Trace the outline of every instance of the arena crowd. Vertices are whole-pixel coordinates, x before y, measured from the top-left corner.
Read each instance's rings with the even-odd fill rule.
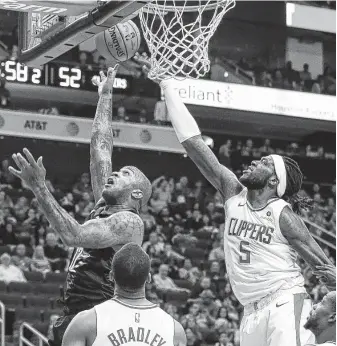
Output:
[[[189,346],[205,344],[227,346],[239,345],[239,325],[242,309],[232,292],[226,271],[222,240],[224,216],[221,196],[205,186],[201,180],[191,184],[187,176],[171,178],[162,176],[153,181],[153,195],[148,205],[142,209],[141,216],[145,225],[145,237],[143,247],[152,259],[152,283],[147,285],[147,296],[149,300],[159,303],[169,313],[181,322],[186,331]],[[13,176],[7,170],[9,161],[5,160],[1,163],[0,178],[0,221],[1,247],[0,281],[7,285],[13,282],[26,282],[34,272],[39,272],[45,278],[52,273],[59,273],[64,277],[72,250],[62,244],[39,209],[38,204],[29,191]],[[62,190],[48,181],[49,188],[62,206],[80,222],[84,221],[94,206],[89,174],[84,172],[76,183]],[[312,211],[304,213],[306,217],[336,234],[335,194],[335,184],[329,192],[321,195],[319,184],[314,184],[302,192],[314,198],[314,207]],[[320,285],[304,262],[300,260],[306,282],[306,287],[314,301],[319,301],[327,291],[325,287]],[[333,263],[335,263],[334,253],[328,247],[321,244]],[[56,317],[54,313],[50,318],[52,322]]]

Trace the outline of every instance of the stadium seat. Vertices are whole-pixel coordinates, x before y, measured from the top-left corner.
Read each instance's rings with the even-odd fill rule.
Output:
[[[174,280],[174,283],[179,287],[188,289],[192,289],[193,285],[190,281],[186,280],[182,280],[176,279],[178,280]]]
[[[41,334],[46,335],[48,334],[49,325],[49,321],[48,320],[45,322],[41,322],[37,321],[33,323],[32,324],[33,327],[41,333]]]
[[[45,281],[49,283],[56,282],[54,283],[64,284],[64,283],[66,279],[67,274],[66,272],[60,273],[49,272],[46,276]]]
[[[31,308],[16,308],[15,311],[15,316],[17,321],[28,321],[26,322],[35,321],[41,321],[42,323],[43,313],[44,315],[44,310],[39,308],[35,308],[29,307]]]
[[[7,246],[0,246],[0,256],[5,253],[11,254],[11,250],[9,246],[5,245]]]
[[[24,294],[28,294],[33,292],[33,287],[31,283],[27,282],[10,282],[8,286],[8,290],[10,293],[13,292],[20,292]]]
[[[203,239],[199,239],[196,244],[196,247],[201,249],[205,251],[206,250],[210,249],[211,245],[208,240]]]
[[[47,296],[56,297],[60,297],[62,288],[62,286],[54,283],[53,284],[49,283],[36,283],[34,286],[34,290],[35,294],[43,294]]]
[[[0,292],[3,293],[1,292],[6,292],[8,291],[7,284],[5,282],[1,281],[0,282]]]
[[[2,304],[5,304],[6,308],[10,308],[19,306],[23,306],[22,294],[15,294],[1,293],[0,296],[0,301],[4,303]]]
[[[52,298],[51,298],[44,296],[30,296],[28,297],[27,298],[27,305],[33,307],[35,307],[34,306],[43,308],[50,309],[52,308],[54,303]]]
[[[208,240],[211,239],[212,234],[210,232],[202,230],[198,231],[197,231],[193,233],[194,236],[199,239],[204,239]]]
[[[181,305],[182,303],[186,303],[189,295],[187,292],[179,291],[168,291],[165,296],[166,298],[166,302],[170,303],[174,305]]]
[[[31,282],[43,282],[44,280],[43,274],[39,272],[25,272],[25,276],[28,281]]]
[[[184,254],[186,258],[190,258],[192,260],[205,260],[206,256],[206,254],[205,250],[197,248],[187,248]]]

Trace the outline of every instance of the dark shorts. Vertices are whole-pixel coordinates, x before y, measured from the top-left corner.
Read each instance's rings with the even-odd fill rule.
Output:
[[[61,316],[55,323],[53,327],[53,334],[54,338],[53,340],[49,340],[49,346],[62,346],[62,340],[66,330],[68,326],[72,320],[76,315],[68,315],[66,316]]]

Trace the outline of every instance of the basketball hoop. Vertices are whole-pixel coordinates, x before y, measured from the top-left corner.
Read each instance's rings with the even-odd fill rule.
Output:
[[[149,48],[151,57],[150,56],[151,69],[148,75],[150,79],[163,79],[173,77],[177,78],[186,77],[198,78],[204,76],[210,69],[210,61],[208,57],[208,52],[209,42],[224,15],[235,6],[235,0],[198,0],[194,1],[188,0],[155,0],[142,8],[139,13],[140,20],[145,39]]]

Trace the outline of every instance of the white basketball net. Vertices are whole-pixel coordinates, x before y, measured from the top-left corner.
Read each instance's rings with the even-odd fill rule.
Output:
[[[163,1],[155,0],[153,2],[143,7],[139,14],[141,25],[150,53],[151,70],[148,78],[160,80],[173,77],[180,78],[188,77],[197,78],[204,76],[210,70],[210,61],[208,57],[208,52],[209,42],[224,15],[235,6],[235,0],[198,0],[196,1],[184,0]],[[192,21],[186,15],[187,12],[194,12],[194,16]],[[198,5],[192,6],[192,2]]]

